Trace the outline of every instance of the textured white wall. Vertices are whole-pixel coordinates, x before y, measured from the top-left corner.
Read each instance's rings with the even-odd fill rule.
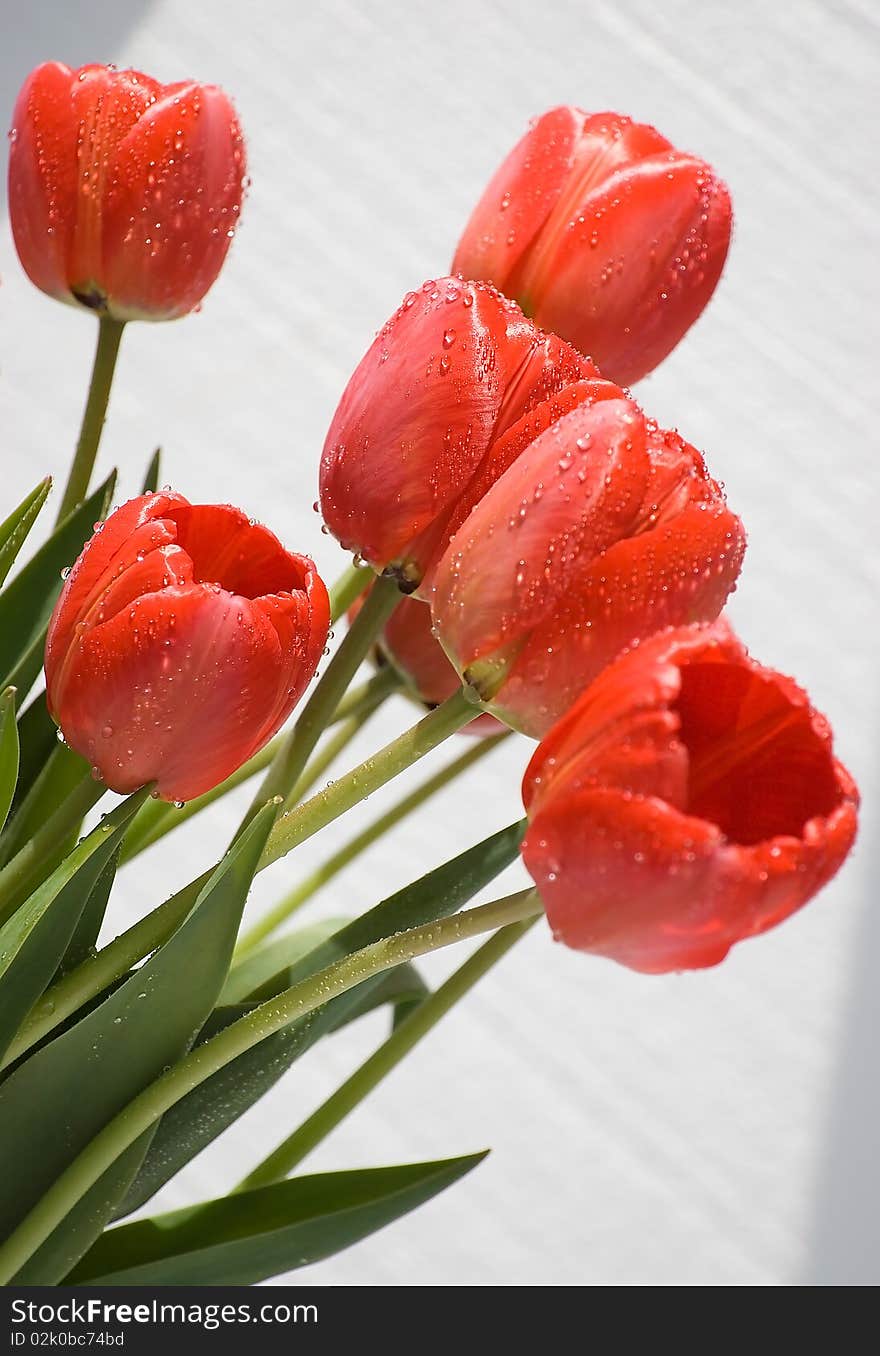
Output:
[[[841,754],[859,776],[866,800],[861,844],[841,878],[798,918],[707,974],[651,980],[556,949],[538,929],[308,1163],[313,1169],[411,1160],[493,1146],[489,1161],[452,1191],[385,1233],[290,1281],[363,1285],[754,1285],[878,1283],[877,1030],[880,929],[874,897],[878,749],[877,480],[872,384],[877,351],[876,160],[866,123],[877,92],[877,14],[868,0],[658,6],[646,0],[447,1],[187,3],[182,0],[34,0],[25,8],[5,0],[1,103],[7,117],[20,78],[42,58],[136,64],[168,81],[190,75],[223,83],[236,98],[250,144],[253,187],[226,271],[202,314],[169,327],[129,327],[101,465],[120,464],[131,493],[155,442],[165,444],[168,480],[191,497],[238,501],[335,575],[342,560],[311,512],[322,435],[350,369],[406,289],[446,267],[461,224],[490,171],[533,113],[562,100],[629,111],[711,160],[730,181],[738,214],[735,244],[717,299],[678,352],[638,392],[650,411],[702,446],[750,530],[750,552],[732,613],[757,655],[799,676],[834,721]],[[92,322],[41,297],[22,278],[5,224],[0,245],[0,421],[6,501],[67,460],[91,357]],[[317,907],[334,913],[354,911],[518,814],[516,788],[528,748],[514,742],[339,880]],[[208,1194],[237,1178],[366,1054],[385,1028],[378,1016],[326,1044],[162,1194],[167,1206]],[[130,870],[120,894],[129,914],[141,912],[206,862],[233,825],[236,807],[225,804],[178,837],[171,866],[155,851]],[[341,839],[339,826],[261,878],[251,907],[258,909]],[[407,714],[398,700],[374,723],[372,739],[397,731]]]

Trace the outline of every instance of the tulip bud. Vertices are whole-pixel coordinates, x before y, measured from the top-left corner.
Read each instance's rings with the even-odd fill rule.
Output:
[[[575,107],[556,107],[537,119],[493,176],[458,245],[451,272],[491,282],[518,303],[539,325],[562,336],[592,358],[607,377],[625,386],[648,374],[667,356],[702,312],[718,283],[729,245],[732,214],[728,190],[703,161],[678,151],[653,128],[612,112],[587,115]]]
[[[775,926],[807,902],[837,872],[853,844],[857,826],[858,788],[833,754],[831,729],[795,682],[754,661],[723,621],[709,627],[688,627],[659,634],[609,667],[539,745],[522,783],[530,825],[522,848],[525,864],[537,884],[556,938],[571,947],[609,957],[648,974],[718,964],[733,944]]]
[[[483,488],[502,469],[494,463],[495,448],[507,434],[508,459],[517,454],[510,440],[538,407],[557,396],[556,414],[572,406],[567,393],[574,384],[597,377],[594,366],[557,337],[543,335],[514,305],[489,287],[444,278],[408,294],[400,308],[382,330],[350,379],[328,432],[321,463],[320,504],[326,524],[344,547],[360,555],[378,571],[396,574],[406,592],[415,589]]]
[[[242,201],[245,152],[241,131],[230,101],[220,88],[185,82],[164,86],[140,72],[93,65],[74,71],[59,63],[46,63],[34,70],[24,83],[14,109],[9,166],[9,204],[14,239],[23,267],[34,284],[49,295],[121,321],[174,319],[195,308],[218,276],[236,226]]]
[[[405,597],[400,600],[380,634],[375,649],[376,662],[381,665],[389,663],[405,682],[408,691],[418,702],[430,708],[435,708],[460,689],[461,681],[432,632],[431,608],[419,600]],[[505,727],[488,713],[481,713],[462,729],[461,734],[487,736],[501,732]],[[349,610],[349,621],[353,620],[363,604],[363,596]]]
[[[94,771],[113,791],[128,792],[152,781],[162,799],[186,802],[221,783],[270,738],[292,710],[314,673],[328,634],[330,600],[310,558],[288,553],[272,533],[229,505],[192,505],[180,495],[162,491],[130,500],[97,527],[66,581],[49,626],[45,660],[48,706],[69,745],[89,761]]]
[[[745,545],[744,531],[698,453],[675,433],[659,429],[620,391],[610,386],[594,393],[538,436],[481,499],[451,541],[433,576],[432,610],[438,638],[462,677],[504,722],[540,738],[609,662],[627,647],[667,626],[716,619],[738,577]]]

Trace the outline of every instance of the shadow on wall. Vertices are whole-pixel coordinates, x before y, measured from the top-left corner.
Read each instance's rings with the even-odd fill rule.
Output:
[[[880,911],[871,897],[861,923],[852,975],[852,989],[844,1011],[830,1101],[823,1156],[819,1169],[809,1251],[802,1283],[807,1286],[875,1286],[880,1283],[880,1173],[878,1169],[878,1128],[880,1124],[880,1080],[878,1076],[878,1033],[880,1029],[880,986],[877,975],[877,958],[880,954]],[[866,874],[870,892],[880,866],[880,851],[874,846]],[[862,839],[877,844],[877,824],[866,818],[861,828]]]
[[[20,86],[30,70],[45,60],[58,60],[74,67],[95,61],[102,62],[112,61],[129,33],[140,21],[151,6],[152,0],[28,0],[28,3],[17,6],[14,21],[4,26],[3,42],[0,46],[0,111],[4,131],[10,127],[13,106]],[[5,211],[6,195],[5,168],[0,178],[0,203]]]

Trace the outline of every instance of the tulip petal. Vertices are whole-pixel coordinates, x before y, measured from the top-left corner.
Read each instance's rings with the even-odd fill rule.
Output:
[[[553,260],[561,236],[589,214],[591,225],[589,248],[594,250],[598,244],[597,219],[591,209],[591,196],[599,192],[616,172],[633,167],[646,158],[677,154],[669,141],[652,126],[635,122],[629,117],[612,111],[590,115],[580,114],[581,126],[573,146],[569,167],[563,186],[532,245],[520,258],[508,278],[506,290],[523,304],[527,314],[533,314],[532,294],[541,291],[541,281],[553,267]]]
[[[345,548],[359,553],[379,571],[393,566],[413,586],[419,582],[434,553],[445,545],[444,524],[484,461],[491,442],[529,411],[572,382],[595,375],[595,369],[565,343],[539,333],[515,305],[483,285],[466,285],[452,278],[428,283],[417,293],[410,293],[359,364],[344,393],[326,439],[321,466],[321,508],[327,525]]]
[[[620,539],[636,519],[644,497],[649,471],[643,418],[635,404],[620,397],[579,406],[542,433],[485,495],[452,541],[436,573],[433,607],[440,640],[461,671],[470,671],[476,661],[499,652],[515,651],[558,607],[564,606],[585,566]]]
[[[532,271],[524,272],[516,294],[540,326],[553,330],[590,355],[606,375],[627,386],[654,369],[676,345],[703,310],[720,277],[729,244],[731,208],[727,189],[700,160],[663,156],[616,173],[555,238]]]
[[[523,844],[523,860],[538,885],[555,937],[570,947],[608,957],[646,974],[718,965],[735,943],[769,930],[804,905],[838,870],[854,841],[857,809],[846,800],[826,819],[812,820],[802,839],[779,837],[749,848],[728,844],[710,821],[684,815],[659,799],[610,790],[597,790],[568,795],[536,814]]]
[[[599,399],[620,397],[620,389],[601,379],[575,381],[524,414],[490,443],[483,461],[446,514],[439,516],[431,526],[410,548],[410,557],[419,562],[424,571],[422,582],[415,593],[429,603],[434,592],[435,569],[451,539],[495,483],[542,432],[579,405],[593,403]]]
[[[107,242],[105,216],[107,196],[115,180],[114,160],[120,144],[155,100],[160,86],[151,78],[134,71],[117,71],[101,66],[88,66],[75,73],[71,86],[71,101],[78,120],[77,147],[77,198],[72,212],[69,204],[66,212],[72,216],[73,225],[67,269],[73,296],[88,306],[100,309],[106,306],[110,286],[106,271]]]
[[[31,281],[44,292],[61,300],[71,300],[67,264],[68,237],[62,208],[77,199],[76,144],[79,130],[70,95],[71,69],[60,63],[48,62],[34,70],[22,86],[13,111],[9,160],[9,209],[18,255]]]
[[[570,796],[539,813],[532,822],[522,847],[523,861],[539,888],[555,938],[570,947],[608,957],[646,974],[715,965],[723,959],[732,944],[720,912],[718,852],[722,841],[719,831],[709,824],[682,815],[659,800],[606,790],[597,790]]]
[[[666,656],[665,637],[655,637],[644,646],[623,653],[566,711],[541,740],[527,768],[523,782],[524,807],[531,812],[539,809],[546,790],[563,787],[567,793],[605,782],[638,793],[661,795],[683,808],[688,774],[687,766],[676,771],[673,791],[666,774],[670,753],[677,758],[685,750],[676,738],[680,723],[670,710],[681,692],[681,662],[691,646],[704,662],[739,662],[745,655],[744,648],[723,621],[708,627],[693,627],[674,633],[676,661]],[[659,769],[657,782],[647,782],[652,763]],[[647,768],[642,757],[648,754]]]
[[[270,530],[248,518],[240,509],[230,505],[190,505],[183,500],[164,511],[176,528],[176,540],[192,561],[196,581],[220,585],[225,590],[250,598],[304,588],[307,570],[303,563],[305,558],[289,554]]]
[[[75,627],[100,604],[101,596],[127,569],[137,562],[138,555],[172,544],[175,536],[162,519],[162,513],[176,502],[186,503],[181,497],[164,493],[134,498],[112,514],[105,523],[96,523],[94,534],[72,568],[68,577],[65,594],[77,597],[77,608],[57,606],[48,629],[45,661],[50,690],[54,685],[56,669],[68,652]]]
[[[628,646],[667,627],[714,620],[725,604],[739,573],[745,544],[740,522],[723,503],[691,505],[671,523],[618,542],[581,573],[545,623],[534,630],[510,668],[506,685],[497,695],[495,708],[503,719],[537,738],[543,735],[600,672]],[[541,692],[543,699],[536,710],[534,693]]]
[[[17,250],[28,275],[38,287],[58,298],[101,308],[106,299],[102,278],[102,214],[107,175],[116,145],[155,98],[156,82],[136,72],[118,72],[96,64],[74,71],[60,63],[45,63],[34,71],[21,89],[13,116],[13,137],[9,168],[10,211]]]
[[[277,709],[282,657],[277,632],[262,610],[233,595],[204,585],[186,589],[170,588],[137,601],[132,608],[84,634],[67,669],[65,694],[61,707],[62,728],[69,743],[83,753],[113,790],[126,793],[154,779],[160,797],[186,801],[221,781],[260,745],[266,711]],[[101,711],[102,727],[96,728],[95,711]]]
[[[484,279],[506,292],[507,279],[544,224],[565,183],[583,122],[583,114],[576,108],[562,106],[551,110],[535,121],[494,174],[470,218],[457,248],[451,272],[467,278]]]
[[[184,84],[166,88],[116,147],[108,174],[110,179],[104,211],[103,273],[113,309],[118,318],[170,319],[185,314],[196,306],[214,282],[223,264],[238,221],[245,170],[244,142],[231,102],[218,87]]]

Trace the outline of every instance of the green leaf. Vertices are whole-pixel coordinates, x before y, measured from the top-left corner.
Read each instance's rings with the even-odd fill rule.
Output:
[[[307,1019],[275,1033],[213,1076],[170,1109],[160,1121],[149,1151],[112,1218],[122,1218],[141,1206],[231,1124],[253,1106],[305,1052],[339,1023],[344,1010],[330,1003]],[[252,1002],[227,1005],[214,1010],[201,1033],[198,1043],[205,1041],[258,1005]],[[375,978],[360,987],[359,993],[364,1012],[370,1010],[372,991],[377,985]],[[354,1004],[346,1013],[350,1021],[361,1014]]]
[[[517,857],[524,830],[524,821],[507,827],[405,887],[337,932],[287,970],[286,987],[305,979],[339,959],[377,941],[407,929],[439,920],[455,913]]]
[[[141,1206],[231,1124],[243,1114],[269,1090],[305,1050],[331,1028],[332,1023],[321,1009],[314,1025],[299,1023],[268,1036],[255,1051],[249,1051],[230,1063],[170,1109],[160,1120],[149,1150],[134,1179],[113,1213],[112,1219],[122,1218]],[[249,1006],[235,1006],[219,1010],[213,1030],[249,1011]]]
[[[0,1055],[4,1054],[21,1023],[52,978],[65,952],[88,899],[101,873],[118,849],[124,829],[146,795],[145,791],[124,802],[84,839],[51,875],[17,910],[0,930]]]
[[[245,1112],[318,1040],[376,1006],[388,978],[380,973],[246,1051],[184,1097],[163,1116],[144,1164],[116,1213],[118,1219],[136,1209]],[[223,993],[224,1002],[264,1001],[344,955],[409,926],[439,919],[456,911],[516,857],[523,829],[518,825],[500,832],[409,886],[352,923],[323,938],[320,924],[312,929],[316,944],[305,956],[301,952],[297,933],[261,949],[232,972]],[[410,969],[397,981],[413,998],[421,983]],[[282,960],[283,968],[266,980],[273,958]],[[249,971],[254,987],[248,992],[241,976]]]
[[[15,700],[16,692],[14,688],[7,688],[0,696],[0,830],[2,830],[14,797],[18,778],[19,764],[19,746],[18,729],[15,716]]]
[[[387,1003],[404,1014],[428,992],[413,966],[404,965],[389,973],[377,976],[358,987],[357,1000],[345,1006],[337,999],[304,1022],[300,1022],[272,1035],[209,1080],[169,1110],[161,1120],[149,1152],[113,1218],[119,1220],[140,1207],[215,1138],[260,1099],[298,1059],[320,1039]],[[252,1001],[217,1007],[198,1037],[199,1045],[259,1005]],[[284,971],[275,976],[279,993],[284,987]]]
[[[106,863],[89,894],[61,961],[59,969],[62,975],[67,973],[83,962],[92,954],[104,919],[119,861],[118,848]]]
[[[142,487],[142,494],[154,493],[158,488],[161,469],[161,459],[162,451],[161,447],[157,447],[154,452],[145,475]]]
[[[47,1284],[46,1277],[61,1278],[101,1234],[103,1224],[107,1218],[107,1202],[115,1202],[126,1190],[142,1161],[155,1131],[149,1130],[124,1151],[88,1192],[79,1199],[65,1218],[64,1224],[55,1231],[21,1269],[15,1279],[15,1284],[25,1286]]]
[[[27,1171],[0,1174],[0,1235],[13,1228],[99,1130],[184,1053],[214,1007],[224,982],[245,899],[277,809],[270,804],[255,818],[251,826],[210,875],[181,926],[160,950],[92,1012],[24,1061],[0,1087],[0,1162],[27,1164]],[[143,1137],[139,1155],[132,1151],[124,1174],[115,1165],[82,1199],[90,1204],[76,1210],[51,1235],[18,1276],[21,1284],[55,1284],[94,1240],[136,1171],[149,1137]]]
[[[260,1001],[263,989],[291,966],[351,920],[342,918],[331,918],[318,920],[266,943],[249,953],[230,970],[221,998],[221,1003],[230,1004]],[[277,993],[280,989],[276,987],[270,991]]]
[[[5,676],[0,686],[15,685],[23,698],[30,689],[41,667],[46,627],[62,586],[61,571],[76,560],[92,531],[94,522],[103,517],[111,500],[115,482],[115,471],[95,493],[60,525],[48,540],[8,586],[0,594],[0,673]]]
[[[253,1285],[282,1273],[332,1256],[417,1208],[471,1171],[485,1157],[484,1153],[435,1162],[306,1176],[205,1203],[196,1207],[125,1225],[105,1232],[64,1283],[82,1285]]]
[[[57,727],[48,712],[44,690],[35,697],[20,716],[18,722],[20,753],[19,777],[13,805],[13,810],[23,800],[50,757],[58,741]]]
[[[0,586],[4,582],[17,556],[48,496],[52,483],[51,477],[47,477],[38,484],[0,526]]]
[[[393,1008],[392,1024],[394,1028],[431,992],[413,964],[408,963],[396,967],[378,977],[378,983],[364,999],[358,1010],[346,1015],[334,1025],[333,1031],[338,1031],[351,1022],[382,1006],[389,1005]]]
[[[320,944],[347,926],[349,920],[325,919],[268,943],[247,957],[231,971],[220,1002],[239,1005],[239,1011],[245,1011],[276,996],[292,985],[295,965]],[[336,1031],[387,1003],[395,1008],[395,1025],[400,1011],[404,1015],[430,992],[414,965],[407,963],[383,973],[361,991],[360,1001],[331,1024],[328,1030]]]
[[[56,812],[74,789],[86,778],[91,776],[90,766],[81,756],[65,745],[53,739],[53,746],[45,763],[26,797],[19,800],[0,849],[0,865],[5,865],[24,845]],[[74,832],[71,842],[60,850],[56,862],[77,840]]]

